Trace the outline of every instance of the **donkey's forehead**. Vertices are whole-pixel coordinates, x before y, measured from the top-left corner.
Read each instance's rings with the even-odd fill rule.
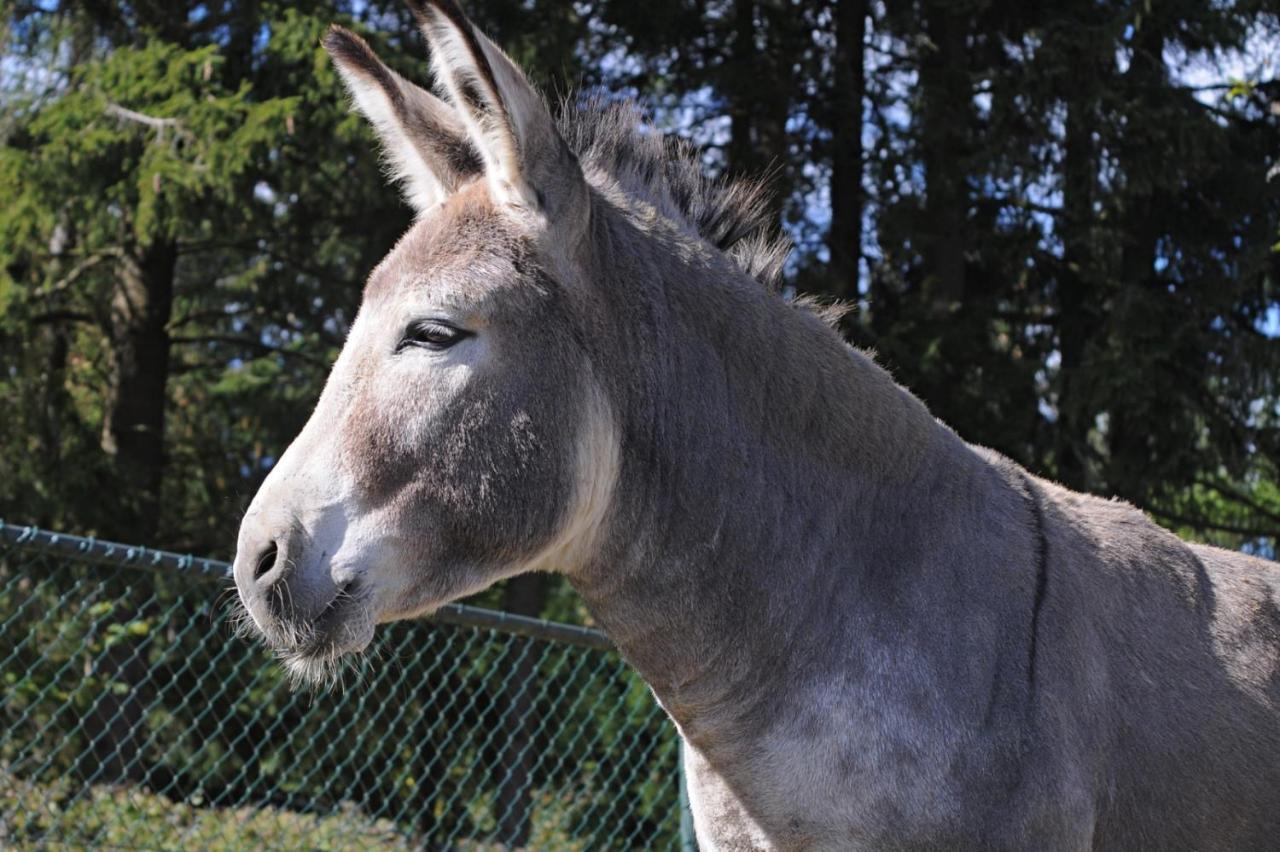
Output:
[[[481,270],[509,268],[521,249],[521,231],[518,222],[493,203],[483,181],[475,181],[417,221],[370,276],[365,292],[366,300],[408,290],[436,289],[453,293],[460,297],[477,296],[501,276],[476,275]]]

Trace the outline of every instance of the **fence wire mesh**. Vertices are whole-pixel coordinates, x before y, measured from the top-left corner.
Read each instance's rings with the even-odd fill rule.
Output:
[[[225,564],[9,526],[0,522],[0,674],[4,693],[0,727],[0,848],[39,847],[397,849],[549,849],[676,848],[681,841],[676,736],[647,690],[596,632],[454,606],[434,622],[407,622],[381,627],[372,651],[339,689],[327,692],[294,691],[277,663],[259,646],[233,637],[218,596],[227,586]]]

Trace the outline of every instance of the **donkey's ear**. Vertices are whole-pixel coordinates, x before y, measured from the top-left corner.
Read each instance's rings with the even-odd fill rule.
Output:
[[[539,210],[569,199],[547,197],[570,183],[581,183],[581,173],[576,161],[559,135],[545,103],[513,61],[474,27],[454,0],[408,0],[429,44],[436,76],[463,117],[483,159],[485,171],[497,196],[505,201]]]
[[[334,62],[358,109],[369,119],[381,141],[395,178],[403,184],[407,201],[420,213],[438,203],[457,189],[462,182],[480,172],[481,162],[456,111],[443,101],[389,69],[362,38],[342,27],[333,24],[321,42]]]

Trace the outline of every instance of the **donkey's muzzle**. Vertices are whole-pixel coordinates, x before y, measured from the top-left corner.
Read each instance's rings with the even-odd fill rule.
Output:
[[[244,530],[234,565],[235,582],[242,602],[257,626],[272,644],[295,645],[301,637],[314,633],[317,618],[328,609],[340,591],[325,571],[311,564],[315,555],[307,552],[305,536],[294,528],[274,532],[267,530]]]

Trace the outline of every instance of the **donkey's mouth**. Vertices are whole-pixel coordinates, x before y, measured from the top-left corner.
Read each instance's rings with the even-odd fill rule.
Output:
[[[351,622],[367,619],[367,596],[358,579],[353,579],[339,586],[333,597],[314,618],[306,641],[302,642],[300,650],[305,654],[340,652],[349,644]]]
[[[333,680],[342,657],[362,651],[372,639],[374,623],[367,589],[357,580],[352,580],[339,587],[331,599],[309,624],[294,632],[295,641],[277,649],[289,669],[299,679],[315,683]]]
[[[354,593],[359,591],[359,583],[358,579],[353,579],[339,586],[333,597],[317,615],[315,621],[317,629],[323,632],[328,622],[332,621],[341,611],[343,607],[357,601]]]

